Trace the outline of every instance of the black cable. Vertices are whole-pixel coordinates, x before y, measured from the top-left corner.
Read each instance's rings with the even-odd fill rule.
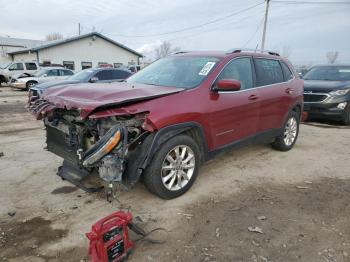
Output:
[[[254,5],[238,11],[232,13],[223,17],[212,20],[205,23],[200,24],[193,26],[177,30],[161,33],[157,34],[141,35],[130,35],[114,34],[110,34],[108,35],[135,38],[150,37],[159,36],[177,33],[186,31],[201,27],[218,22],[219,21],[224,20],[228,18],[236,15],[254,8],[260,5],[264,4],[264,2],[260,2],[260,3]]]

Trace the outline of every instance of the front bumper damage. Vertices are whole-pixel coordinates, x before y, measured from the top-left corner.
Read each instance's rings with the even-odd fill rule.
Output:
[[[46,136],[47,150],[63,158],[64,159],[63,166],[59,168],[58,174],[62,179],[67,180],[86,191],[91,192],[95,192],[101,189],[101,183],[96,186],[96,177],[98,181],[108,185],[107,196],[110,200],[113,192],[115,184],[122,184],[128,187],[131,186],[137,182],[141,173],[142,160],[146,158],[148,144],[151,136],[150,133],[142,128],[148,113],[98,119],[81,118],[80,113],[78,109],[70,109],[70,110],[59,108],[53,104],[44,100],[38,100],[31,103],[29,107],[30,112],[38,119],[43,119],[46,130]]]

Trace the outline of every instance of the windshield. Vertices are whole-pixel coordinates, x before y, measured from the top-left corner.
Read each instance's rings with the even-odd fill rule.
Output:
[[[350,81],[350,66],[321,66],[317,67],[314,67],[309,70],[302,79],[309,80],[318,80],[339,81]]]
[[[47,69],[44,69],[40,70],[34,74],[35,77],[39,77],[43,76],[43,75],[48,73],[48,70]]]
[[[214,57],[200,57],[178,56],[180,57],[171,56],[158,60],[127,79],[127,82],[134,83],[138,83],[150,85],[155,85],[184,88],[189,89],[198,86],[206,77],[209,73],[216,65],[219,59]]]
[[[87,79],[94,71],[90,69],[86,69],[84,70],[83,70],[71,76],[69,79],[74,80],[83,81]]]
[[[11,63],[9,62],[1,64],[0,63],[0,68],[3,69],[7,68]]]

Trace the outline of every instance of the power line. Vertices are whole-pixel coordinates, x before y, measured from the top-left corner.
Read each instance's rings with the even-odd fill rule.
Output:
[[[263,24],[264,20],[264,17],[259,23],[256,29],[249,39],[248,39],[242,47],[243,47],[243,48],[247,46],[249,42],[253,39]]]
[[[333,2],[329,1],[319,1],[321,2],[313,1],[288,1],[276,0],[272,0],[270,1],[274,3],[291,4],[350,4],[350,2],[340,1]]]
[[[188,27],[181,29],[167,32],[155,34],[141,35],[131,35],[115,34],[111,34],[109,35],[124,37],[137,38],[148,37],[152,37],[165,35],[177,33],[195,29],[201,27],[218,22],[226,19],[239,14],[245,12],[254,8],[258,6],[263,4],[265,2],[261,2],[259,3],[254,5],[238,11],[232,13],[223,17],[212,20],[205,23],[199,24],[194,26]]]

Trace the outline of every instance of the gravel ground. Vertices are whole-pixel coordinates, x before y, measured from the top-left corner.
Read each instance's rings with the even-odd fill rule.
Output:
[[[182,197],[169,201],[162,200],[150,194],[140,182],[132,191],[119,193],[119,202],[107,203],[102,193],[88,194],[57,177],[55,173],[62,160],[45,150],[45,135],[42,124],[25,111],[26,91],[13,91],[4,86],[0,90],[0,261],[83,261],[88,259],[87,252],[88,242],[85,236],[94,222],[120,208],[130,208],[140,225],[147,230],[157,227],[165,227],[169,234],[155,233],[154,238],[167,239],[165,244],[152,244],[146,241],[139,241],[129,260],[136,261],[350,261],[350,229],[349,225],[350,201],[350,136],[349,127],[334,124],[308,123],[301,126],[300,136],[294,150],[284,153],[278,152],[265,145],[249,147],[224,154],[203,165],[198,178],[192,189]]]

